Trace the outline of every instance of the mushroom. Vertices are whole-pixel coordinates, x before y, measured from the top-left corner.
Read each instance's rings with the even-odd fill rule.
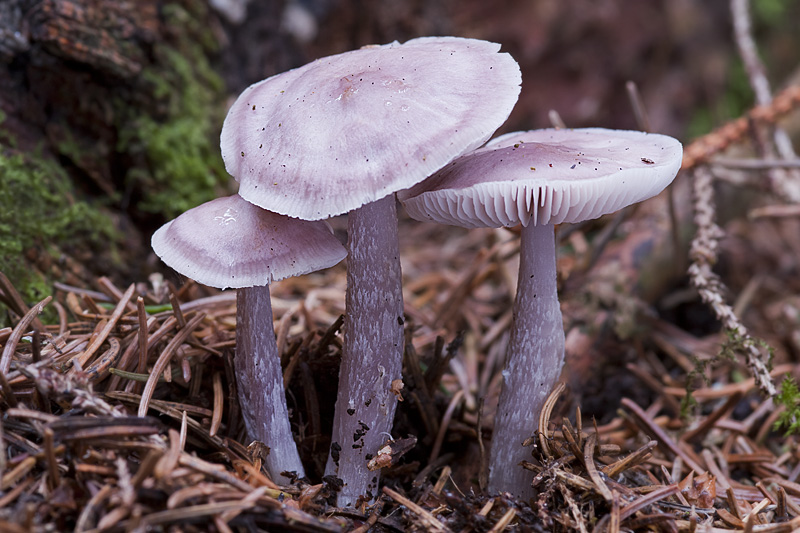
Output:
[[[458,158],[424,182],[399,195],[411,218],[467,227],[493,227],[522,225],[519,276],[509,343],[491,446],[489,484],[490,491],[507,491],[523,498],[531,495],[532,474],[519,466],[519,462],[529,457],[521,442],[534,433],[539,413],[562,369],[565,338],[557,293],[554,224],[592,219],[656,195],[672,181],[681,165],[682,147],[676,139],[662,135],[602,129],[547,129],[511,133],[498,137],[484,147]]]
[[[507,118],[518,97],[521,79],[518,64],[495,43],[452,37],[428,37],[352,51],[327,57],[252,85],[241,94],[228,113],[221,134],[222,155],[227,169],[240,183],[240,194],[247,200],[269,210],[313,221],[349,212],[347,292],[343,352],[331,450],[325,473],[338,476],[345,484],[337,499],[340,506],[354,505],[360,496],[374,497],[379,473],[367,470],[368,456],[375,454],[391,429],[396,403],[390,384],[401,377],[404,320],[398,244],[395,192],[415,185],[462,153],[482,145]]]
[[[330,226],[324,221],[312,222],[289,218],[257,207],[236,195],[213,200],[185,212],[156,231],[152,238],[152,247],[165,263],[180,273],[211,287],[237,289],[237,318],[235,368],[239,400],[249,437],[267,444],[270,450],[265,462],[268,471],[274,480],[286,483],[292,478],[281,473],[292,472],[298,477],[306,476],[291,432],[286,403],[281,366],[274,333],[269,284],[287,277],[304,274],[333,266],[346,256],[346,250],[333,235]]]

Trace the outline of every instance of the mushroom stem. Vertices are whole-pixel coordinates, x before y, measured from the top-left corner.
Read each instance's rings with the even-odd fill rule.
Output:
[[[237,312],[236,355],[234,359],[235,373],[237,377],[238,395],[247,431],[250,437],[267,445],[270,449],[265,461],[267,470],[274,481],[284,484],[291,482],[289,478],[282,476],[281,472],[293,472],[302,479],[305,475],[291,431],[286,403],[282,372],[274,330],[269,285],[238,289],[237,295]]]
[[[522,442],[536,432],[538,416],[559,375],[563,364],[565,340],[562,318],[557,292],[554,225],[550,224],[538,226],[532,222],[522,229],[521,238],[519,279],[513,313],[514,318],[503,377],[503,386],[500,394],[491,446],[489,482],[489,490],[510,492],[518,497],[529,498],[534,494],[531,488],[533,473],[520,467],[519,462],[530,459],[530,451],[522,446]]]
[[[391,390],[392,381],[401,378],[403,347],[403,310],[395,196],[389,195],[349,213],[347,284],[342,363],[340,368],[338,395],[335,407],[331,454],[326,465],[326,474],[338,476],[345,484],[337,499],[339,507],[354,506],[361,495],[370,501],[376,496],[380,472],[367,470],[368,455],[374,455],[391,431],[397,399]]]

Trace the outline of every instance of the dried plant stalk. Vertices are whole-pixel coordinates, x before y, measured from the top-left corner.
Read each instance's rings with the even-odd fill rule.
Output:
[[[712,269],[717,260],[720,239],[723,235],[723,231],[716,223],[716,211],[714,203],[713,176],[707,167],[698,167],[694,173],[693,183],[695,222],[697,230],[690,248],[690,256],[691,264],[688,271],[692,285],[696,288],[704,303],[709,305],[726,330],[730,332],[744,352],[746,363],[753,375],[761,391],[770,398],[775,398],[776,389],[773,383],[766,363],[761,342],[749,335],[748,331],[735,314],[732,307],[726,303],[723,294],[726,286]]]
[[[742,139],[748,130],[752,121],[760,123],[772,124],[796,108],[800,103],[800,85],[794,85],[788,87],[775,96],[770,104],[753,108],[748,114],[725,124],[691,143],[684,151],[682,170],[689,170],[707,162],[715,155]]]

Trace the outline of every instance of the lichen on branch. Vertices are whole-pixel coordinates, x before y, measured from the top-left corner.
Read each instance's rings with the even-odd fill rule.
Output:
[[[768,351],[764,342],[751,336],[724,297],[725,285],[713,269],[718,257],[719,240],[725,233],[716,223],[716,211],[714,203],[713,175],[707,167],[702,166],[695,169],[693,173],[694,221],[697,227],[696,233],[691,245],[689,255],[691,262],[688,271],[691,283],[697,290],[703,302],[709,305],[731,339],[736,339],[736,351],[743,354],[746,362],[760,390],[771,399],[776,397],[776,388],[771,379],[768,364]]]

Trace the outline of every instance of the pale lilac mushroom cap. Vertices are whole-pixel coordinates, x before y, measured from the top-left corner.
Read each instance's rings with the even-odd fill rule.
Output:
[[[267,285],[274,281],[327,268],[340,262],[346,255],[346,250],[332,234],[330,226],[324,221],[312,222],[290,218],[255,206],[236,195],[213,200],[185,212],[156,231],[152,238],[152,247],[165,263],[178,272],[200,283],[217,288],[240,288]]]
[[[601,129],[552,129],[511,133],[497,138],[484,147],[458,158],[421,184],[399,195],[412,218],[468,227],[492,227],[522,225],[519,274],[508,347],[490,452],[488,488],[490,492],[510,492],[525,499],[532,496],[532,473],[518,466],[531,455],[521,443],[536,432],[538,414],[559,375],[563,362],[565,341],[561,311],[558,300],[554,225],[563,222],[574,222],[595,218],[656,195],[672,181],[681,165],[682,147],[677,140],[663,135]]]
[[[501,45],[486,41],[453,37],[423,37],[400,43],[372,46],[320,59],[299,68],[270,77],[247,88],[229,110],[221,134],[221,151],[226,168],[240,183],[239,194],[248,201],[272,211],[311,221],[341,214],[418,183],[457,156],[484,143],[507,118],[517,100],[521,81],[519,66],[508,53],[497,53]]]
[[[673,180],[681,165],[682,145],[674,138],[663,135],[633,131],[588,128],[584,129],[546,129],[510,133],[492,140],[484,147],[458,158],[424,182],[398,195],[412,218],[466,227],[498,227],[502,226],[555,224],[593,219],[657,195]]]

